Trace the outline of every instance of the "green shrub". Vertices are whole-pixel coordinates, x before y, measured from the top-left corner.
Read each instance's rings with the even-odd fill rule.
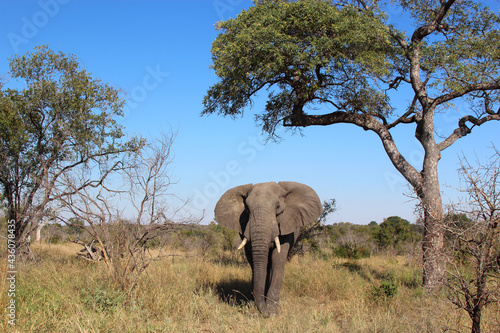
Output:
[[[381,281],[383,282],[378,285],[374,285],[372,288],[372,295],[375,300],[381,299],[389,299],[394,297],[398,292],[398,287],[395,283],[393,278],[390,276]]]
[[[111,287],[101,285],[94,289],[89,288],[83,290],[81,297],[82,302],[90,309],[96,311],[110,312],[114,312],[118,307],[123,305],[127,300],[126,294],[122,291],[114,289]]]
[[[361,245],[344,244],[339,246],[338,246],[333,249],[333,254],[336,256],[341,258],[354,259],[369,258],[370,256],[370,250],[365,247]]]

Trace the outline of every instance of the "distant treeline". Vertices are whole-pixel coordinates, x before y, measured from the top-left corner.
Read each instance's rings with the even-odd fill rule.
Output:
[[[303,231],[292,251],[292,255],[310,252],[326,259],[332,256],[356,259],[365,257],[385,251],[389,251],[395,254],[408,254],[419,250],[423,232],[422,224],[412,224],[408,221],[398,216],[390,216],[380,223],[373,221],[366,225],[360,225],[347,222],[335,223],[331,225],[318,224],[312,228]],[[215,254],[221,251],[232,251],[239,243],[240,239],[236,232],[224,228],[212,221],[209,225],[194,224],[189,226],[181,226],[161,235],[156,239],[150,240],[148,245],[153,248],[160,244],[167,244],[170,248],[186,251],[202,250],[204,254]],[[75,219],[69,219],[68,224],[50,223],[46,224],[41,231],[39,241],[49,243],[58,243],[72,241],[92,241],[91,237],[85,230],[84,223]],[[37,241],[36,235],[32,235],[32,241]],[[4,229],[6,223],[2,223]],[[120,232],[124,232],[121,228]]]

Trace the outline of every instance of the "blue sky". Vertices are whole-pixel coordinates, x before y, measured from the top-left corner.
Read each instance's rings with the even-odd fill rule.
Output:
[[[215,22],[235,16],[253,2],[245,0],[125,1],[69,0],[12,1],[1,0],[0,5],[0,76],[8,71],[8,57],[30,51],[37,45],[48,44],[52,50],[76,55],[84,67],[96,77],[128,93],[128,101],[125,117],[121,121],[129,135],[138,135],[153,138],[161,131],[173,129],[178,132],[174,147],[175,156],[172,172],[178,182],[172,189],[179,197],[192,199],[188,209],[195,216],[205,211],[205,222],[212,220],[214,205],[227,188],[243,184],[286,180],[302,182],[314,188],[322,200],[337,199],[338,209],[329,219],[327,223],[346,222],[366,224],[373,220],[380,223],[386,217],[397,215],[414,222],[414,202],[402,194],[409,191],[406,183],[389,161],[377,136],[352,125],[341,125],[305,128],[302,136],[284,132],[280,143],[263,143],[264,137],[253,118],[263,105],[260,100],[240,118],[235,120],[216,116],[201,116],[203,95],[218,80],[211,68],[210,47],[218,32],[214,28]],[[499,123],[484,125],[443,152],[439,168],[444,204],[456,199],[457,193],[449,187],[457,186],[458,155],[464,154],[483,160],[493,152],[486,148],[495,143],[500,148]],[[422,150],[413,135],[415,129],[409,125],[392,132],[400,149],[409,161],[420,170]],[[456,115],[440,114],[436,117],[438,130],[448,135],[457,124]],[[395,24],[402,21],[399,11],[389,12],[389,20]],[[395,98],[402,104],[413,96],[402,93]],[[498,9],[498,1],[491,1],[492,8]]]

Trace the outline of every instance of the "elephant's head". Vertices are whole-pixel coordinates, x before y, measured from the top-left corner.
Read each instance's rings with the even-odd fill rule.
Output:
[[[294,242],[294,238],[302,226],[313,223],[322,212],[322,205],[315,191],[308,186],[294,182],[268,182],[270,183],[251,184],[243,185],[232,188],[222,195],[215,208],[215,219],[220,225],[239,232],[243,240],[240,249],[246,244],[246,252],[253,271],[253,292],[257,307],[261,312],[266,313],[267,309],[266,301],[272,300],[277,303],[287,254]],[[282,246],[279,239],[285,242]],[[269,257],[273,261],[268,264]],[[273,280],[277,281],[273,286]]]

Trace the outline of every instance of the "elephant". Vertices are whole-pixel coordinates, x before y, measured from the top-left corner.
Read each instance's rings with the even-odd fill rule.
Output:
[[[277,314],[279,307],[279,300],[285,265],[289,252],[292,248],[302,226],[310,224],[317,220],[323,210],[319,197],[311,187],[300,183],[284,181],[279,183],[273,182],[241,185],[227,190],[221,197],[215,207],[215,221],[223,227],[239,232],[242,241],[237,250],[244,248],[247,259],[252,269],[252,279],[253,295],[257,309],[266,317]]]

